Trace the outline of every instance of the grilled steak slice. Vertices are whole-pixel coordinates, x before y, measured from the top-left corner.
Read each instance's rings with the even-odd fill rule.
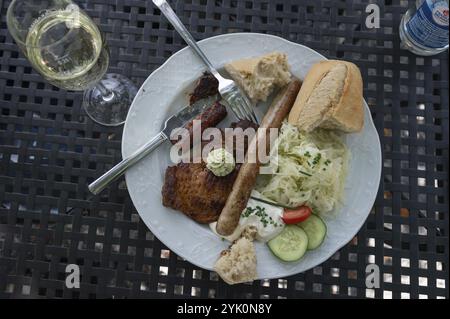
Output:
[[[214,105],[204,111],[183,127],[188,130],[189,134],[189,142],[192,147],[193,140],[193,120],[201,120],[201,133],[208,128],[214,127],[222,121],[227,115],[227,111],[225,107],[217,101]],[[178,137],[178,139],[171,139],[172,144],[175,144],[182,139],[186,139],[187,140],[188,136],[183,135]]]
[[[194,104],[198,100],[220,93],[218,91],[218,82],[216,78],[212,74],[208,72],[204,72],[202,76],[198,80],[193,92],[190,95],[189,101],[190,105]]]

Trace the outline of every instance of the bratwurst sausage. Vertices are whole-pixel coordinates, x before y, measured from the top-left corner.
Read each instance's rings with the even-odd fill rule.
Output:
[[[263,145],[260,143],[266,143],[266,152],[268,149],[270,140],[269,137],[269,128],[280,128],[283,120],[285,119],[294,103],[301,86],[300,80],[294,78],[288,84],[275,98],[263,119],[260,128],[265,129],[265,134],[256,134],[249,146],[245,160],[240,169],[237,177],[233,185],[233,189],[228,197],[217,223],[216,229],[218,233],[224,236],[232,234],[237,226],[242,212],[245,209],[259,172],[260,162],[258,158],[258,145]],[[257,161],[249,161],[249,159],[255,160]]]

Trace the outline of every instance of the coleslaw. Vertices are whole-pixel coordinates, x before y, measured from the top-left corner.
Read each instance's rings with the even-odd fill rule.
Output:
[[[293,207],[304,205],[310,206],[315,213],[321,214],[331,211],[342,199],[344,191],[344,186],[350,154],[341,135],[333,131],[317,129],[310,133],[302,132],[289,123],[284,122],[281,128],[280,133],[270,154],[271,161],[267,166],[273,174],[259,175],[256,188],[263,196],[280,204]]]

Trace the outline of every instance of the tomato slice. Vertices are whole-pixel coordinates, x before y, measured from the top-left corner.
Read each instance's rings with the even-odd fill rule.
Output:
[[[304,205],[298,207],[294,209],[284,209],[284,212],[282,218],[285,224],[296,224],[301,222],[307,219],[312,213],[312,211],[310,207]]]

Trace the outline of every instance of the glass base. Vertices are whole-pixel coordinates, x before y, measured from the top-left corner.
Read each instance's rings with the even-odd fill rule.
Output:
[[[97,123],[107,126],[117,126],[124,123],[129,109],[134,98],[138,90],[136,86],[126,77],[122,75],[113,73],[107,73],[94,88],[84,91],[83,101],[83,105],[86,112],[91,119]]]

